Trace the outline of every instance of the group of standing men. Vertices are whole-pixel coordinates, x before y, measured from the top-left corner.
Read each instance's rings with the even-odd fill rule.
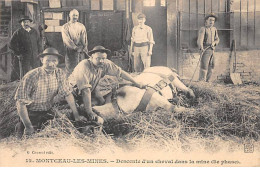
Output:
[[[106,75],[110,75],[120,77],[133,83],[133,85],[142,88],[146,87],[142,83],[138,82],[129,74],[106,58],[110,51],[101,46],[96,46],[90,51],[88,51],[87,31],[84,25],[78,22],[79,12],[75,9],[70,12],[70,21],[63,25],[61,33],[66,52],[65,58],[66,74],[59,68],[57,68],[59,61],[63,56],[59,54],[57,50],[53,48],[47,48],[42,52],[41,40],[37,33],[37,31],[29,26],[32,21],[29,17],[25,17],[20,20],[21,26],[12,36],[10,44],[10,49],[14,51],[15,56],[22,64],[24,76],[16,92],[15,98],[18,112],[21,121],[16,126],[18,134],[30,135],[41,128],[46,121],[53,118],[54,114],[52,109],[54,97],[58,94],[64,97],[67,101],[73,113],[75,121],[81,121],[94,120],[102,122],[102,120],[92,109],[91,98],[97,98],[98,104],[103,105],[105,101],[96,88],[100,79]],[[142,65],[146,68],[151,66],[151,58],[153,46],[155,44],[151,27],[145,25],[146,18],[144,14],[138,14],[138,25],[133,28],[131,41],[131,45],[129,53],[134,57],[134,69],[138,72],[142,72]],[[207,62],[213,63],[213,54],[215,46],[219,43],[216,29],[212,28],[214,24],[211,20],[217,18],[212,15],[204,20],[208,24],[199,31],[198,43],[200,48],[204,53],[202,60],[203,65],[200,78],[202,79],[207,68]],[[86,112],[80,115],[76,106],[74,97],[80,98]],[[205,52],[203,51],[206,45],[212,46]]]
[[[11,39],[9,48],[14,52],[13,68],[11,78],[11,82],[20,78],[20,75],[24,75],[30,70],[39,67],[41,64],[37,57],[35,57],[43,51],[43,47],[41,38],[36,30],[30,26],[32,19],[26,16],[19,20],[20,25],[21,23],[21,28],[15,31]],[[83,59],[88,57],[88,43],[87,32],[85,26],[78,21],[79,17],[79,13],[75,8],[69,13],[70,21],[62,26],[61,32],[63,41],[65,48],[66,53],[65,58],[65,68],[67,77],[71,74],[76,65]],[[151,63],[151,58],[154,41],[153,37],[153,33],[151,27],[145,25],[146,17],[144,14],[139,14],[137,17],[138,21],[138,25],[133,28],[131,41],[130,54],[134,59],[133,61],[134,71],[141,72],[145,68],[150,67]]]

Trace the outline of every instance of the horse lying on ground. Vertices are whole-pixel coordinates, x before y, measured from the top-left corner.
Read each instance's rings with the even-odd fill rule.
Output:
[[[182,91],[191,97],[195,97],[193,91],[189,88],[184,85],[180,80],[177,74],[171,69],[167,67],[158,66],[152,67],[145,69],[142,73],[135,77],[135,80],[142,83],[148,87],[146,89],[142,89],[128,85],[126,85],[116,90],[116,94],[112,94],[111,102],[106,103],[105,105],[99,106],[94,106],[92,109],[101,114],[99,115],[104,119],[116,118],[119,111],[126,113],[131,113],[135,111],[145,111],[147,112],[155,110],[159,107],[166,109],[167,111],[171,111],[178,112],[184,109],[176,106],[172,104],[167,100],[174,98],[174,90],[175,92],[177,87],[177,89]]]

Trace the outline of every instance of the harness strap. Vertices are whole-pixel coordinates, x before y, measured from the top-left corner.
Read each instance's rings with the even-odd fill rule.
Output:
[[[160,90],[161,90],[168,85],[172,83],[171,82],[175,79],[174,76],[170,75],[171,76],[166,77],[158,82],[155,86],[151,87],[148,87],[143,96],[139,104],[135,110],[136,111],[142,111],[146,110],[146,108],[148,104],[149,103],[152,96],[155,92],[160,92]]]
[[[117,114],[124,114],[124,112],[119,106],[117,100],[117,91],[116,93],[117,88],[112,88],[112,91],[111,102],[114,109]]]
[[[146,110],[146,108],[148,104],[149,103],[152,96],[156,91],[154,88],[148,87],[148,88],[145,92],[139,104],[135,110],[133,111],[135,112],[142,111]]]

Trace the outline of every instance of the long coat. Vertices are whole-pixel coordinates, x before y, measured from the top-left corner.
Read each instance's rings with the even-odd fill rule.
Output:
[[[13,62],[13,71],[11,77],[12,80],[18,79],[19,75],[19,62],[17,56],[22,56],[22,63],[23,75],[27,72],[32,69],[40,66],[40,61],[38,57],[37,58],[38,54],[42,52],[42,43],[38,33],[35,29],[31,28],[29,32],[24,29],[22,27],[17,30],[14,33],[11,39],[9,47],[13,52],[15,56]]]

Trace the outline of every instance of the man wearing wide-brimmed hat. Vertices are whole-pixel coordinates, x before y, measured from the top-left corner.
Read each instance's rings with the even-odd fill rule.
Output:
[[[17,126],[17,131],[20,137],[23,132],[26,135],[31,135],[35,131],[41,129],[42,125],[48,120],[53,118],[54,114],[52,110],[54,97],[58,94],[66,99],[71,109],[72,109],[75,121],[88,120],[84,117],[79,115],[76,107],[74,98],[68,85],[65,75],[61,69],[56,67],[58,65],[59,59],[63,57],[63,56],[59,54],[57,50],[53,48],[47,48],[39,56],[42,66],[34,69],[28,72],[23,78],[16,92],[15,98],[17,106],[17,111],[20,117],[21,121]]]
[[[215,14],[211,13],[205,17],[205,26],[201,27],[199,31],[197,43],[199,48],[200,52],[203,53],[201,60],[200,70],[199,79],[201,81],[205,81],[209,82],[212,75],[215,63],[214,51],[216,46],[218,45],[220,40],[219,39],[218,33],[216,27],[214,27],[214,23],[217,21],[217,17]]]
[[[143,85],[135,81],[133,77],[116,65],[111,61],[107,59],[107,54],[109,54],[111,50],[106,49],[102,46],[97,46],[87,53],[91,58],[83,60],[77,65],[69,78],[69,83],[78,91],[76,95],[81,98],[84,105],[84,109],[87,116],[92,120],[99,118],[92,110],[92,106],[91,97],[97,99],[100,105],[105,104],[105,100],[96,88],[101,78],[107,75],[115,76],[120,77],[131,82],[136,86],[141,88],[145,87]]]
[[[42,52],[42,47],[41,40],[38,33],[35,29],[30,27],[30,25],[32,21],[32,19],[27,16],[25,16],[19,20],[20,25],[21,23],[21,28],[15,31],[11,39],[9,46],[10,48],[13,52],[15,56],[13,60],[13,69],[11,77],[12,82],[13,81],[20,78],[19,77],[19,71],[20,73],[19,65],[19,61],[20,59],[22,72],[21,75],[25,75],[28,71],[32,69],[40,66],[40,63],[38,59],[37,60],[37,55]]]

